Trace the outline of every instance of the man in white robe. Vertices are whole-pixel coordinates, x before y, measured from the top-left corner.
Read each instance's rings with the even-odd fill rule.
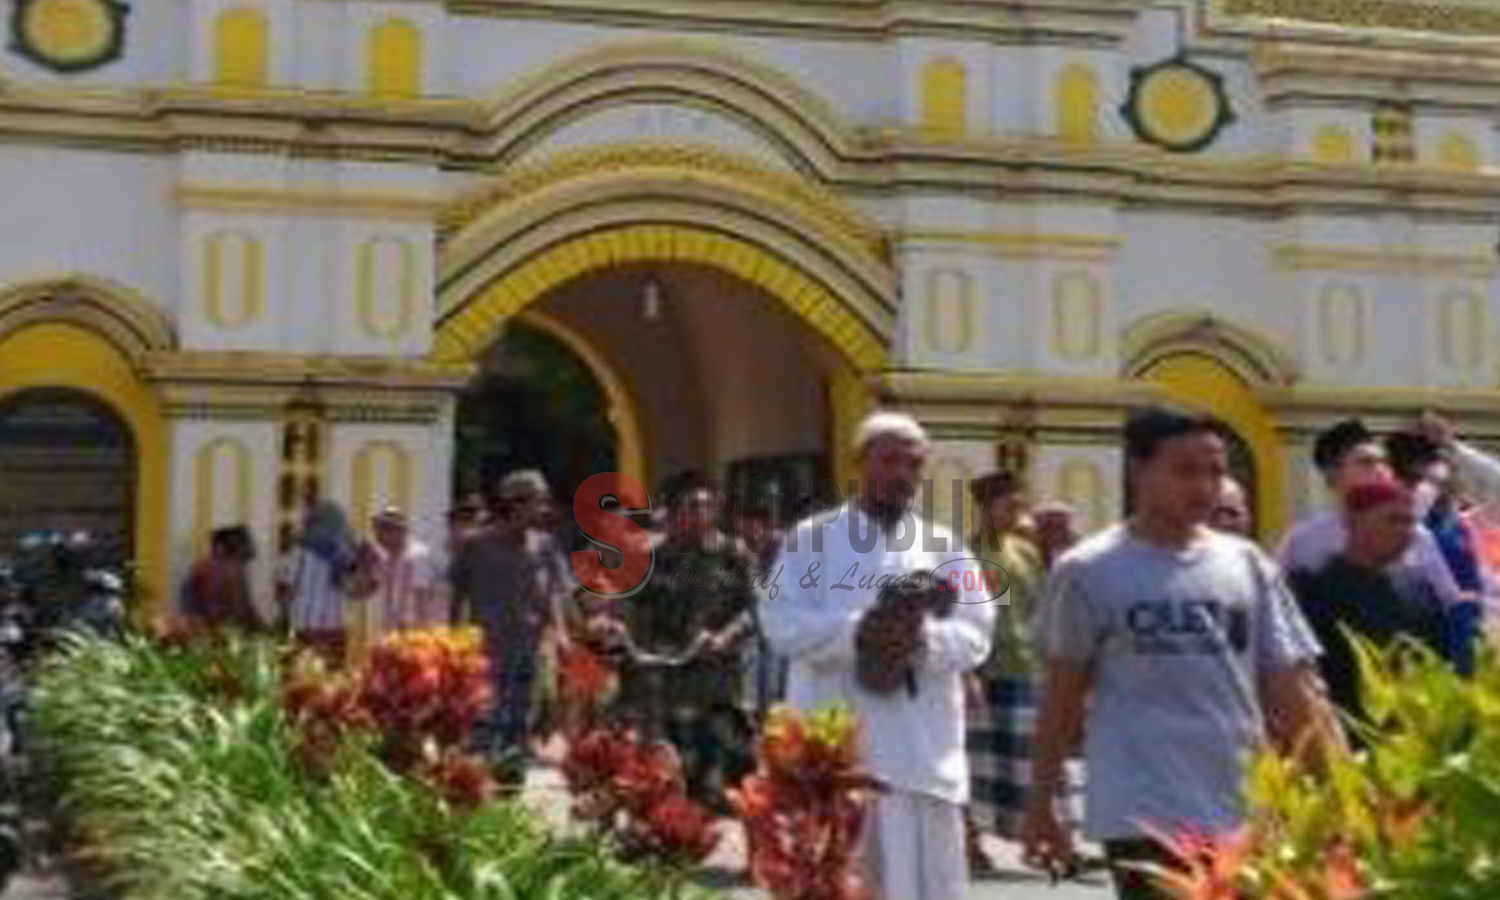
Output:
[[[805,520],[787,537],[782,582],[775,594],[762,593],[761,624],[772,649],[790,660],[788,702],[795,710],[808,711],[841,706],[858,716],[863,764],[887,789],[876,801],[866,828],[864,848],[867,878],[881,900],[961,900],[968,882],[962,809],[968,798],[964,677],[988,656],[995,610],[982,591],[959,591],[950,610],[913,619],[911,670],[905,685],[892,693],[872,693],[857,677],[857,633],[881,593],[878,579],[936,570],[967,555],[951,533],[922,522],[910,509],[928,448],[927,437],[915,420],[886,412],[871,417],[860,429],[857,445],[863,460],[865,489],[838,509]]]

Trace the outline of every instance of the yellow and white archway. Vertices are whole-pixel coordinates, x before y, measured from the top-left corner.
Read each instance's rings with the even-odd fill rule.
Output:
[[[168,563],[169,494],[168,441],[165,412],[158,394],[142,377],[151,354],[171,350],[176,342],[170,325],[158,307],[123,286],[83,275],[32,280],[0,291],[0,402],[20,392],[40,388],[67,389],[86,394],[105,404],[128,426],[135,444],[137,467],[135,491],[135,557],[147,602],[154,606],[163,600],[169,582]]]
[[[441,362],[473,362],[491,344],[509,318],[526,312],[552,291],[584,275],[623,265],[685,263],[709,267],[739,277],[777,300],[823,339],[839,362],[829,384],[834,446],[840,450],[835,470],[842,480],[852,473],[845,449],[870,402],[870,385],[877,381],[896,320],[898,280],[882,253],[878,230],[815,185],[735,156],[695,148],[607,148],[568,155],[511,176],[460,202],[449,220],[449,236],[439,261],[439,316],[433,355]]]
[[[1271,340],[1247,326],[1203,312],[1175,312],[1142,319],[1127,330],[1124,343],[1125,376],[1145,381],[1164,399],[1210,414],[1232,429],[1245,441],[1254,459],[1257,488],[1257,518],[1265,535],[1277,535],[1286,524],[1286,477],[1284,456],[1276,420],[1258,393],[1261,388],[1291,385],[1298,376],[1289,356]]]

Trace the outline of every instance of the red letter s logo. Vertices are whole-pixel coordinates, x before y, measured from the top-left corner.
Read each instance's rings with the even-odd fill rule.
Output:
[[[651,570],[652,558],[649,535],[640,525],[624,515],[603,509],[602,502],[607,495],[618,498],[622,510],[649,509],[649,498],[643,487],[634,479],[620,473],[602,473],[589,477],[579,488],[574,499],[574,513],[579,526],[587,538],[597,545],[619,550],[624,558],[622,565],[614,570],[604,566],[599,550],[580,550],[570,554],[574,571],[582,587],[596,594],[616,596],[630,594],[642,587]]]

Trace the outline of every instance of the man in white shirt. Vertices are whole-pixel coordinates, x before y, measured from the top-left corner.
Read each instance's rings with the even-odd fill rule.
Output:
[[[859,718],[863,766],[886,787],[867,822],[864,848],[867,880],[882,900],[960,900],[968,883],[962,811],[969,792],[963,676],[980,665],[989,653],[995,611],[980,592],[960,592],[947,607],[932,611],[882,600],[882,587],[914,571],[930,572],[966,555],[955,536],[915,518],[909,510],[928,450],[928,437],[914,419],[884,412],[868,419],[859,430],[857,448],[863,458],[865,491],[837,509],[809,518],[788,534],[783,559],[785,583],[762,593],[762,626],[772,650],[790,659],[789,704],[802,712],[842,705]],[[869,646],[886,646],[905,673],[900,687],[887,691],[873,688],[860,658]]]
[[[1319,436],[1314,449],[1314,460],[1336,502],[1334,507],[1305,518],[1287,534],[1277,552],[1277,560],[1286,572],[1319,570],[1344,551],[1347,538],[1341,507],[1343,498],[1349,490],[1361,484],[1393,478],[1383,446],[1359,420],[1347,420],[1334,426]],[[1420,570],[1438,597],[1447,605],[1462,603],[1464,598],[1433,536],[1425,528],[1415,526],[1411,545],[1401,563]]]
[[[406,516],[398,509],[386,508],[374,517],[372,525],[379,589],[375,600],[378,610],[375,614],[379,633],[441,626],[447,622],[446,598],[440,596],[439,586],[442,581],[443,569],[441,562],[427,545],[411,536]]]

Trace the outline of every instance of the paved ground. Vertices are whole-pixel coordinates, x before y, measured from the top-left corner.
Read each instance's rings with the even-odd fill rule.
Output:
[[[1063,884],[1053,888],[1044,877],[1025,869],[1020,863],[1014,846],[997,841],[986,841],[986,850],[1000,869],[995,875],[976,881],[965,900],[1109,900],[1114,896],[1103,873],[1093,873],[1079,882]],[[710,861],[706,880],[713,885],[723,887],[731,900],[765,900],[765,895],[745,885],[741,874],[744,869],[743,831],[730,824],[725,827],[724,838],[718,851]],[[534,770],[528,781],[528,802],[557,829],[567,826],[566,795],[557,771],[549,768]]]
[[[966,900],[1107,900],[1112,896],[1102,875],[1094,875],[1081,882],[1052,887],[1044,879],[1024,870],[1017,859],[1013,847],[993,841],[986,847],[1001,870],[998,874],[975,883]],[[719,851],[711,861],[706,879],[712,884],[723,887],[731,900],[764,900],[764,895],[745,886],[742,877],[744,855],[742,831],[729,824]],[[562,828],[567,825],[567,801],[558,773],[550,767],[534,770],[529,780],[527,802],[555,827]],[[15,881],[3,895],[3,900],[67,900],[65,892],[57,882],[43,879],[22,878]]]

